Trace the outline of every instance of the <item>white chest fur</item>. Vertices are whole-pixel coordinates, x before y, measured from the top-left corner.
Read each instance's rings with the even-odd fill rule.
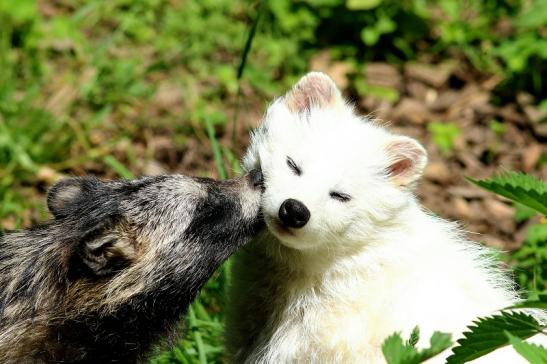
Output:
[[[344,256],[330,256],[324,252],[302,254],[283,247],[269,237],[260,239],[238,257],[234,274],[233,307],[228,329],[229,335],[251,337],[244,344],[228,339],[236,363],[384,363],[380,345],[387,336],[398,330],[407,336],[414,327],[419,325],[422,335],[419,345],[425,345],[433,331],[450,332],[456,338],[474,318],[491,313],[510,304],[515,298],[511,292],[509,283],[496,269],[492,269],[484,251],[476,245],[449,238],[459,234],[447,234],[445,229],[453,227],[432,219],[432,225],[409,229],[384,238],[380,244],[370,243],[360,252]]]
[[[303,77],[287,94],[273,102],[252,139],[244,160],[245,169],[261,168],[264,175],[264,192],[262,196],[262,211],[269,230],[276,238],[267,233],[241,251],[234,265],[232,296],[228,318],[228,346],[234,363],[262,363],[275,364],[298,363],[370,363],[383,362],[380,346],[386,337],[397,330],[406,335],[418,324],[422,335],[418,345],[424,345],[434,330],[452,333],[455,340],[473,319],[509,305],[516,300],[511,282],[505,277],[488,251],[468,241],[458,226],[432,216],[421,208],[412,192],[427,162],[427,152],[415,139],[394,134],[376,122],[357,116],[328,76],[314,72]]]

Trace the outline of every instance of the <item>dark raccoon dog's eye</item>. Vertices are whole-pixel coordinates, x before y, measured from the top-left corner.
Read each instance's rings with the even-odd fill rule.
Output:
[[[286,159],[287,164],[289,167],[293,172],[295,174],[299,177],[302,173],[302,171],[290,157],[287,157],[287,161]]]
[[[330,197],[337,200],[341,202],[347,202],[351,200],[351,196],[347,194],[333,191],[334,192],[330,192]]]

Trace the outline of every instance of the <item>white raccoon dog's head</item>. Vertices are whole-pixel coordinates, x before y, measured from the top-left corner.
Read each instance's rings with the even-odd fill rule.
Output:
[[[408,137],[395,135],[371,121],[356,115],[352,107],[346,103],[332,80],[323,73],[312,72],[303,77],[286,95],[274,101],[267,111],[263,121],[252,137],[251,144],[244,158],[244,167],[248,170],[260,167],[264,175],[265,187],[262,204],[265,220],[271,232],[286,246],[300,250],[328,248],[351,248],[373,239],[376,231],[388,225],[397,223],[397,214],[414,199],[412,193],[415,183],[421,175],[427,161],[426,150],[416,141]]]

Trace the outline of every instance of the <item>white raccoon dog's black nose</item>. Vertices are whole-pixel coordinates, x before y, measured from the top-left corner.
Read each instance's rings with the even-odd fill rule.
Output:
[[[281,204],[278,215],[282,223],[287,227],[296,228],[300,228],[306,225],[310,218],[310,212],[306,206],[301,202],[297,200],[293,199],[287,199]]]

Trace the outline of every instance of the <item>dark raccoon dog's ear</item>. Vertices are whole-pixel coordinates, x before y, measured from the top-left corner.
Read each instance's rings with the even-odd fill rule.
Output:
[[[61,218],[69,216],[76,212],[85,200],[86,201],[93,196],[95,192],[103,182],[93,177],[75,177],[62,180],[49,189],[47,199],[48,210],[53,214],[55,218]]]
[[[308,111],[312,108],[323,108],[331,106],[343,105],[343,100],[340,92],[332,79],[327,75],[321,72],[310,72],[301,78],[297,83],[283,98],[283,100],[289,109],[293,112],[299,113]]]
[[[96,276],[105,276],[120,270],[131,263],[136,258],[136,249],[130,237],[129,229],[119,217],[116,212],[116,197],[106,183],[95,177],[76,177],[63,180],[54,185],[49,191],[47,201],[49,209],[56,219],[72,218],[76,222],[73,227],[79,236],[75,242],[71,265],[72,269],[76,272],[82,272]]]
[[[104,232],[86,241],[79,246],[76,256],[77,262],[86,267],[86,271],[90,272],[96,276],[104,276],[112,274],[130,265],[136,259],[136,250],[135,245],[128,236],[124,236],[123,229],[118,227],[107,232]]]

